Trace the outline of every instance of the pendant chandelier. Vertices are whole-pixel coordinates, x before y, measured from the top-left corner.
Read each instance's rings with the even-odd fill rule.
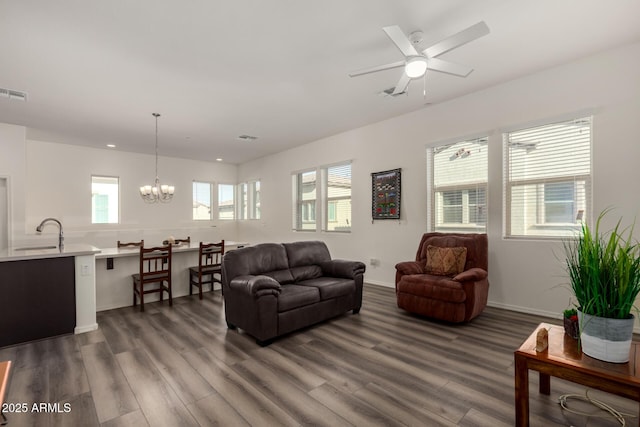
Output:
[[[156,175],[154,185],[146,185],[140,187],[140,194],[143,200],[147,203],[156,203],[158,202],[167,203],[171,201],[173,197],[175,189],[173,185],[160,184],[158,173],[158,117],[160,117],[160,113],[151,113],[155,118],[155,169]]]

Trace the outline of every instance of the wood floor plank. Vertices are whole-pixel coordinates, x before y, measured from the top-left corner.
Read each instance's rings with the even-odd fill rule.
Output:
[[[205,293],[203,301],[195,296],[176,298],[172,307],[165,301],[145,304],[145,312],[129,307],[98,313],[99,330],[85,334],[61,336],[0,349],[0,360],[14,360],[7,402],[72,404],[72,413],[11,413],[9,427],[75,425],[90,426],[179,426],[244,425],[269,426],[330,425],[506,426],[514,424],[514,377],[513,352],[540,322],[560,324],[558,320],[490,307],[470,323],[454,325],[416,316],[397,308],[394,289],[365,284],[362,309],[357,316],[349,313],[276,339],[269,347],[261,347],[245,331],[226,328],[223,297],[219,291]],[[530,374],[530,417],[532,426],[567,426],[605,427],[618,425],[615,420],[567,413],[557,404],[560,394],[585,394],[585,387],[552,377],[550,396],[538,394],[538,375]],[[624,412],[638,414],[638,402],[592,390],[588,394]],[[579,409],[594,410],[585,404],[571,403]],[[628,417],[626,423],[634,425],[638,420]]]
[[[185,358],[194,366],[216,391],[221,396],[238,412],[243,419],[251,425],[281,425],[294,426],[298,423],[282,408],[262,394],[256,387],[219,360],[205,349],[201,348],[196,352],[184,354]]]
[[[197,423],[172,389],[163,379],[144,350],[138,349],[130,352],[118,353],[116,357],[129,384],[149,424],[155,427],[166,426],[197,426]]]
[[[138,410],[109,420],[105,422],[100,424],[101,427],[150,427],[144,415],[141,410]]]
[[[267,398],[276,403],[301,424],[306,425],[334,427],[350,425],[347,421],[339,416],[291,382],[271,369],[267,364],[262,363],[261,357],[257,357],[234,365],[233,369],[246,380],[255,385]]]
[[[250,426],[234,408],[221,396],[216,393],[202,399],[187,406],[188,409],[201,426],[233,426],[237,427]]]
[[[106,342],[99,342],[94,344],[85,345],[81,347],[81,351],[94,400],[98,419],[101,423],[140,409],[138,403],[115,357]]]
[[[213,389],[191,365],[174,348],[167,340],[166,335],[154,334],[147,334],[139,340],[143,343],[147,354],[165,380],[177,394],[185,405],[196,401],[213,393]]]

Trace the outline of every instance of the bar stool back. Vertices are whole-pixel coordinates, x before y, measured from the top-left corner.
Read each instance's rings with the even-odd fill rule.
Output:
[[[214,289],[214,283],[218,283],[222,284],[221,279],[221,265],[224,254],[224,239],[218,243],[206,243],[200,242],[199,249],[199,266],[194,266],[189,268],[190,276],[190,284],[189,288],[191,296],[194,285],[198,290],[200,300],[203,298],[202,291],[202,286],[210,283],[212,292]],[[220,278],[216,277],[217,274]]]
[[[169,305],[172,306],[171,270],[172,250],[172,245],[166,246],[145,248],[140,246],[139,271],[140,272],[132,275],[133,281],[133,306],[137,306],[137,296],[140,300],[140,310],[144,312],[144,294],[160,292],[160,301],[163,301],[164,292],[168,293]]]

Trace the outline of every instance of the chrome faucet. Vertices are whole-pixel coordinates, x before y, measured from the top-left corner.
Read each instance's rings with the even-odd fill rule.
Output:
[[[39,234],[42,230],[46,222],[52,221],[57,223],[59,227],[59,249],[61,249],[62,250],[64,246],[63,227],[60,221],[54,218],[46,218],[37,226],[36,230]]]

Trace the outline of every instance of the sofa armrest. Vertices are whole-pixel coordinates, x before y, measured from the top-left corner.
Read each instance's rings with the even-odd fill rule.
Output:
[[[488,274],[486,270],[475,267],[477,268],[472,268],[461,273],[453,277],[453,280],[460,282],[473,281],[479,281],[487,278]]]
[[[259,297],[265,295],[279,295],[281,290],[281,285],[274,279],[270,277],[262,275],[246,275],[242,276],[238,276],[232,279],[229,283],[229,289],[233,292],[239,292],[248,295],[252,295],[255,297]]]
[[[403,262],[397,263],[395,267],[398,273],[402,275],[421,274],[425,273],[423,264],[416,261],[407,261]]]
[[[330,261],[320,262],[319,265],[321,268],[324,276],[354,279],[356,276],[364,274],[366,267],[364,263],[357,261],[353,261],[336,259]]]

